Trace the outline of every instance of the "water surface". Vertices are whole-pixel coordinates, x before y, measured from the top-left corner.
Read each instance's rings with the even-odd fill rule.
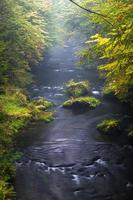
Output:
[[[31,89],[31,97],[34,99],[41,97],[46,97],[46,99],[52,101],[57,105],[54,107],[55,113],[55,120],[51,123],[47,124],[43,123],[37,123],[27,129],[18,140],[18,146],[24,154],[23,158],[17,163],[16,187],[17,195],[17,200],[132,200],[133,190],[133,175],[132,171],[133,167],[132,158],[133,154],[133,150],[132,146],[125,143],[118,143],[106,138],[103,139],[95,128],[97,123],[101,120],[107,117],[116,117],[120,118],[124,113],[126,116],[126,110],[119,104],[117,100],[110,98],[103,98],[102,91],[103,81],[99,79],[98,74],[95,69],[83,70],[75,68],[75,62],[77,59],[74,53],[79,45],[77,41],[68,40],[64,48],[63,46],[59,46],[52,48],[49,54],[49,58],[40,64],[34,73],[36,74],[36,84],[33,85]],[[80,80],[86,79],[90,81],[92,87],[91,94],[101,100],[102,104],[98,107],[96,109],[84,112],[77,112],[70,110],[62,109],[62,102],[68,98],[64,91],[65,83],[71,79]],[[119,141],[118,137],[115,141]]]

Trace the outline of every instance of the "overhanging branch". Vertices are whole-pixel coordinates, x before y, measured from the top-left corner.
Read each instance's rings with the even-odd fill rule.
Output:
[[[74,1],[72,0],[68,0],[80,8],[86,11],[91,14],[95,14],[102,17],[106,22],[112,26],[114,26],[107,18],[109,17],[100,13],[98,13],[90,9],[85,8]]]

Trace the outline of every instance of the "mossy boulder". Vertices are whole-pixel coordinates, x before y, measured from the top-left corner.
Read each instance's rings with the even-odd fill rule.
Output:
[[[88,94],[90,90],[90,85],[89,81],[81,81],[77,82],[73,80],[70,80],[66,85],[66,92],[67,92],[69,96],[76,97],[78,97],[83,96]]]
[[[109,135],[119,135],[120,131],[120,120],[116,119],[111,118],[113,119],[108,119],[104,120],[98,124],[97,123],[97,128],[102,134]]]
[[[88,108],[88,109],[92,108],[96,108],[101,103],[100,100],[99,100],[94,97],[88,96],[84,96],[86,97],[82,97],[72,98],[64,102],[63,107],[66,108],[78,108],[76,109],[84,108]]]

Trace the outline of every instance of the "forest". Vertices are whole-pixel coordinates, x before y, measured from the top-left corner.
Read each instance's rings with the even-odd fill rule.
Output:
[[[50,200],[54,199],[61,200],[65,199],[92,200],[131,200],[133,196],[133,178],[132,169],[133,165],[132,161],[133,149],[132,145],[133,137],[133,63],[132,59],[133,51],[133,5],[132,0],[30,0],[0,0],[0,200]],[[125,172],[118,168],[120,175],[114,170],[114,174],[119,184],[115,186],[117,188],[111,190],[113,183],[107,182],[110,191],[104,196],[102,196],[102,189],[97,189],[98,192],[90,192],[92,187],[97,188],[97,184],[101,184],[105,188],[103,181],[89,184],[85,187],[84,194],[82,195],[85,183],[82,184],[80,177],[84,178],[80,170],[75,162],[80,163],[78,157],[69,156],[77,153],[75,148],[85,151],[80,149],[88,149],[84,156],[83,164],[90,158],[88,151],[93,155],[95,151],[99,151],[98,160],[92,159],[98,168],[100,175],[103,171],[105,166],[103,162],[109,154],[112,160],[110,164],[112,168],[119,163],[124,163]],[[48,174],[44,173],[43,178],[47,180],[43,182],[33,169],[35,164],[42,163],[36,170],[44,166],[48,168]],[[71,173],[73,177],[72,182],[80,186],[75,189],[73,195],[69,190],[69,184],[66,177],[70,177],[69,170],[78,170]],[[33,141],[28,147],[23,145],[23,149],[19,146],[20,140],[22,144],[26,141]],[[56,154],[51,150],[53,146],[47,146],[50,142],[58,148]],[[67,175],[60,175],[55,170],[65,170]],[[89,170],[87,177],[89,182],[93,175]],[[43,150],[38,150],[38,155],[34,153],[36,145]],[[66,190],[57,183],[62,182],[67,188]],[[108,147],[102,155],[104,143]],[[99,155],[104,157],[103,161],[100,161]],[[62,92],[53,93],[60,88]],[[44,191],[38,190],[40,184]],[[94,143],[94,150],[89,146]],[[30,130],[33,126],[33,137]],[[70,157],[65,160],[66,154]],[[97,141],[100,146],[95,146]],[[20,185],[21,179],[24,186]],[[46,148],[44,144],[40,142],[46,142]],[[68,152],[62,155],[60,152]],[[27,165],[30,159],[30,167]],[[114,191],[118,190],[118,196]],[[37,180],[38,186],[34,185]],[[78,144],[80,140],[83,145]],[[85,136],[89,134],[95,136]],[[45,157],[45,162],[41,162]],[[103,164],[103,168],[98,166]],[[30,170],[32,175],[28,175]],[[35,181],[32,177],[37,177]],[[125,177],[121,174],[126,173]],[[22,177],[25,173],[25,179]],[[122,184],[125,184],[126,190]],[[42,151],[42,159],[40,157]],[[95,114],[95,121],[93,117]],[[30,184],[27,183],[28,179]]]

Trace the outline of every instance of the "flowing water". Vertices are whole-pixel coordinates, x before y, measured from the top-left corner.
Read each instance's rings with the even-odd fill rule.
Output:
[[[18,145],[23,153],[23,157],[17,164],[16,186],[17,200],[132,200],[133,190],[133,162],[132,164],[133,149],[131,145],[127,145],[124,141],[118,144],[117,140],[120,141],[120,138],[115,138],[116,142],[108,140],[108,138],[102,138],[96,129],[96,124],[101,120],[108,117],[120,117],[127,112],[125,110],[114,98],[103,98],[101,93],[102,83],[98,76],[96,70],[86,70],[76,69],[74,65],[77,58],[74,53],[79,44],[74,39],[73,41],[69,40],[63,48],[63,46],[59,46],[52,48],[46,62],[42,62],[35,71],[37,79],[36,84],[32,86],[31,93],[32,98],[45,97],[49,100],[53,101],[56,105],[54,108],[55,112],[55,120],[49,124],[41,123],[35,124],[27,129],[18,140]],[[92,88],[91,92],[93,96],[101,99],[102,103],[100,106],[93,110],[82,112],[82,109],[80,112],[63,109],[61,105],[68,98],[64,91],[65,83],[71,79],[82,80],[86,79],[90,80]]]

